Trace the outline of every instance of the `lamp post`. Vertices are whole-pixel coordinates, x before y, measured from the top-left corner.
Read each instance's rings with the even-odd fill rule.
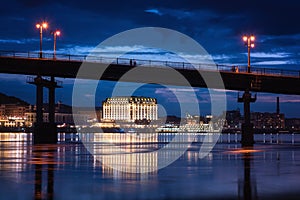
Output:
[[[54,37],[54,45],[53,58],[56,59],[56,42],[57,36],[60,36],[61,32],[59,30],[55,30],[57,31],[52,32]]]
[[[251,73],[250,66],[250,48],[254,48],[255,44],[254,46],[255,36],[253,34],[252,35],[248,36],[250,35],[245,35],[243,36],[243,40],[245,44],[245,45],[248,49],[248,61],[247,72],[250,73]]]
[[[40,48],[39,57],[42,58],[42,33],[44,28],[45,30],[48,26],[49,25],[45,22],[40,23],[36,24],[36,28],[40,30]]]

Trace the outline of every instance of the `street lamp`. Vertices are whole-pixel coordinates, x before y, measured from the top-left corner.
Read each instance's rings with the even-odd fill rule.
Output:
[[[42,58],[42,33],[44,28],[45,30],[48,26],[49,25],[45,22],[40,23],[36,24],[36,28],[39,29],[40,29],[40,50],[39,54],[40,56],[38,57]]]
[[[245,35],[243,36],[243,40],[245,44],[245,45],[248,49],[248,61],[247,72],[249,73],[251,72],[250,67],[250,48],[254,48],[255,44],[254,46],[255,36],[253,34],[252,35],[248,36],[250,35]]]
[[[57,36],[60,36],[61,32],[58,30],[57,30],[53,32],[52,33],[54,37],[54,45],[53,58],[56,59],[56,40]]]

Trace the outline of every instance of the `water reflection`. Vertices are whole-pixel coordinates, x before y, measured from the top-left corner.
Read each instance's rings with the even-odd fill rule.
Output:
[[[31,146],[27,144],[31,142],[30,141],[31,134],[19,133],[0,133],[0,167],[1,171],[6,172],[8,172],[7,175],[10,179],[16,181],[14,182],[20,183],[22,180],[22,174],[20,174],[20,172],[28,170],[30,170],[32,166],[28,165],[27,162],[26,158],[32,156]],[[11,172],[13,173],[8,173]]]
[[[257,199],[257,194],[256,181],[254,176],[251,176],[251,165],[252,153],[248,152],[247,153],[243,153],[244,171],[244,174],[242,178],[239,180],[238,189],[238,193],[239,199],[249,200],[256,199]]]
[[[94,133],[90,134],[85,134],[80,137],[85,146],[94,157],[96,159],[102,163],[103,168],[111,168],[115,171],[129,173],[143,173],[156,172],[157,170],[170,164],[177,160],[186,150],[194,139],[194,136],[185,134],[169,134],[165,137],[161,137],[157,134],[146,133],[140,134],[106,133]],[[172,141],[172,143],[168,142]]]
[[[74,134],[72,139],[67,134],[58,145],[32,145],[31,136],[21,133],[0,134],[1,141],[0,158],[0,199],[123,199],[262,199],[269,198],[273,196],[290,198],[299,193],[300,175],[300,147],[296,145],[277,144],[255,145],[253,149],[241,149],[239,144],[225,142],[217,144],[213,150],[204,159],[199,159],[199,150],[202,142],[195,142],[191,144],[185,154],[172,164],[161,170],[143,174],[131,173],[125,173],[102,164],[80,143],[78,134]],[[144,157],[145,153],[161,148],[166,143],[171,140],[173,136],[149,135],[142,138],[123,138],[130,136],[118,135],[102,135],[84,134],[89,139],[96,155],[109,155],[104,157],[106,163],[110,161],[118,165],[123,169],[132,170],[133,164],[148,169],[155,169],[160,161],[159,157],[167,159],[178,149],[171,149],[163,154]],[[124,156],[109,156],[114,150],[110,148],[117,146]],[[201,137],[194,140],[201,141]],[[140,156],[131,153],[141,154]]]
[[[33,155],[32,160],[28,162],[33,165],[35,170],[34,192],[34,199],[53,199],[54,193],[54,173],[56,162],[56,157],[57,146],[55,145],[33,145],[32,148]],[[43,185],[43,183],[47,185],[43,188],[46,188],[46,191],[42,191]],[[42,180],[46,178],[46,182]],[[43,176],[43,172],[45,173]]]

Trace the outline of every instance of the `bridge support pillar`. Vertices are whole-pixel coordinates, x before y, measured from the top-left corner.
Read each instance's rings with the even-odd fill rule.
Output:
[[[256,94],[255,97],[252,97],[250,91],[249,93],[249,89],[246,89],[242,97],[238,97],[238,102],[243,102],[244,104],[244,122],[242,125],[242,136],[241,143],[243,147],[246,147],[253,146],[254,142],[254,138],[253,125],[251,122],[250,115],[250,103],[256,101]]]
[[[51,124],[55,124],[55,86],[50,86],[52,87],[48,87],[49,93],[49,109],[48,107],[49,113],[49,117],[48,117],[50,125]],[[51,84],[55,84],[55,80],[53,76],[52,75],[50,82],[51,80]]]
[[[59,87],[53,76],[50,80],[44,79],[40,76],[37,76],[37,77],[33,79],[29,79],[28,83],[36,85],[37,89],[36,90],[36,121],[34,125],[33,134],[33,143],[35,144],[52,143],[50,144],[57,143],[57,132],[55,120],[55,89]],[[49,92],[49,104],[48,111],[49,115],[48,117],[49,121],[48,122],[44,122],[43,117],[43,91],[44,87],[48,88]]]
[[[39,124],[43,122],[43,91],[42,78],[41,76],[37,76],[34,80],[36,87],[36,124]]]

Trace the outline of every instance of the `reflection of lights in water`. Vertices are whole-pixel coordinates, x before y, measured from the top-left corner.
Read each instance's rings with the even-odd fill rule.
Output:
[[[141,136],[134,134],[128,134],[120,133],[122,134],[114,133],[107,133],[103,134],[93,134],[94,136],[91,142],[95,142],[93,150],[93,154],[100,159],[103,164],[102,167],[103,171],[108,172],[112,172],[115,176],[119,176],[123,174],[106,166],[116,166],[121,171],[135,173],[139,173],[145,171],[156,171],[157,167],[157,152],[143,153],[149,151],[149,142],[150,143],[157,143],[158,139],[157,135],[151,134],[149,136],[145,136],[149,134],[140,134]],[[97,145],[97,143],[105,143],[110,145]],[[150,145],[154,148],[158,147],[154,145]],[[115,148],[117,144],[119,148]]]
[[[28,134],[26,133],[0,133],[0,141],[5,142],[24,142],[28,140]]]
[[[85,145],[97,160],[101,161],[102,165],[104,171],[113,171],[113,174],[123,174],[120,172],[135,173],[145,173],[154,172],[159,169],[159,164],[166,162],[166,160],[175,158],[178,159],[177,155],[181,155],[179,152],[186,148],[187,142],[189,143],[193,141],[194,137],[189,137],[185,134],[177,134],[176,138],[173,136],[176,134],[171,135],[167,135],[168,139],[169,140],[161,139],[159,134],[145,133],[141,133],[138,135],[135,133],[130,134],[120,133],[95,133],[91,134],[83,134],[81,137]],[[175,143],[168,143],[175,139]],[[108,170],[109,166],[114,169]],[[117,173],[114,171],[122,171]]]
[[[57,156],[60,145],[52,144],[48,144],[44,145],[35,145],[31,147],[32,152],[32,156],[28,158],[28,164],[48,165],[49,164],[65,164],[67,163],[57,160],[58,156]]]
[[[255,149],[235,149],[237,150],[233,150],[224,152],[224,153],[233,154],[239,154],[250,153],[263,152],[263,150]]]
[[[21,172],[27,170],[28,166],[27,161],[26,159],[31,156],[32,152],[31,153],[30,145],[28,145],[31,139],[32,134],[20,133],[0,133],[1,148],[0,151],[0,160],[1,158],[0,167],[1,171],[6,171]],[[20,182],[22,177],[20,173],[12,173],[13,176],[9,178],[15,179],[18,182]],[[29,142],[26,141],[29,140]]]

